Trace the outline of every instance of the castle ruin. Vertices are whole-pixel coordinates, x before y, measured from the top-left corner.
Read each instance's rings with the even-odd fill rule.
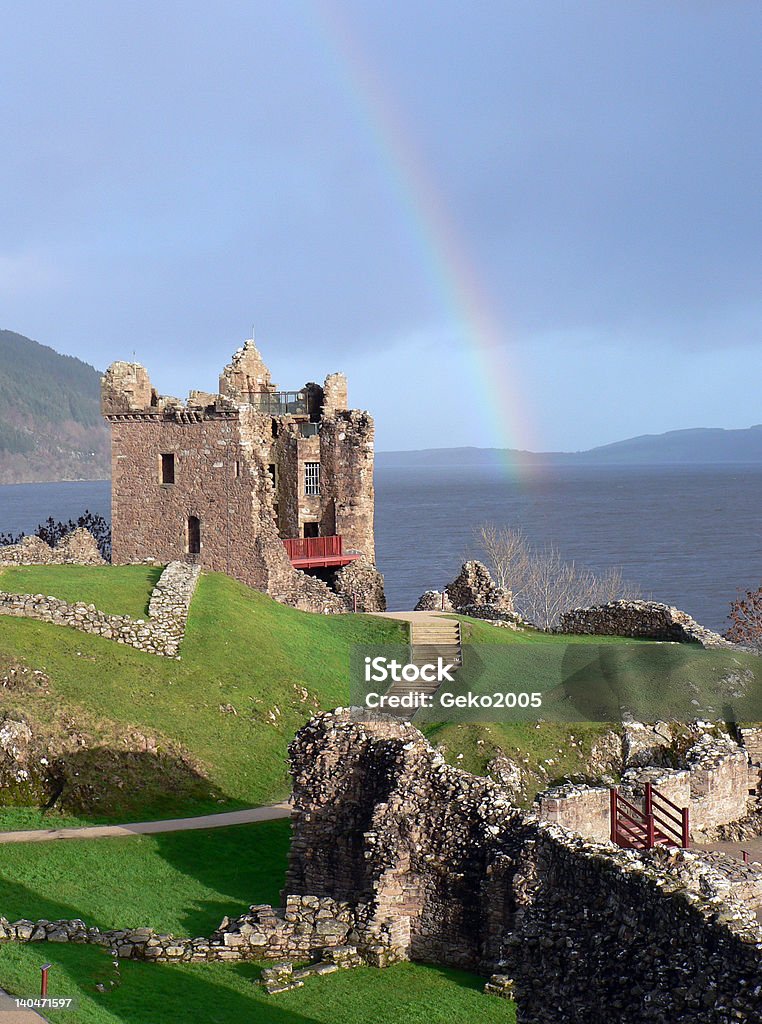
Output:
[[[217,394],[192,390],[186,402],[156,393],[145,368],[138,363],[114,362],[102,378],[101,410],[112,431],[112,562],[118,563],[186,561],[227,574],[288,604],[311,611],[384,610],[383,579],[374,567],[374,423],[368,412],[348,409],[347,380],[341,372],[328,375],[323,384],[309,383],[297,391],[278,391],[252,339],[245,342],[222,372]]]

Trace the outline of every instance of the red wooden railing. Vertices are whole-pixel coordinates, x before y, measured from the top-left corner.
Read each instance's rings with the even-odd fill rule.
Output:
[[[288,555],[291,560],[319,558],[339,557],[343,555],[343,536],[324,536],[309,538],[287,538],[283,540]]]
[[[658,845],[689,848],[689,808],[680,808],[653,787],[652,783],[646,783],[645,788],[644,806],[642,810],[623,798],[617,788],[610,789],[611,840],[619,846],[634,849],[651,849]]]

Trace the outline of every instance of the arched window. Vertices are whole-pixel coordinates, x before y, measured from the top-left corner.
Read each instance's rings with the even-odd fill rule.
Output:
[[[200,528],[200,519],[196,516],[190,515],[187,520],[187,550],[189,554],[199,554],[201,545]]]

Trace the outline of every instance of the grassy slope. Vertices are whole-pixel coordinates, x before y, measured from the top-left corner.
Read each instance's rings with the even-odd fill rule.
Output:
[[[24,694],[23,705],[27,714],[47,721],[62,706],[95,729],[99,721],[124,723],[182,744],[210,777],[206,795],[180,804],[172,794],[151,789],[149,802],[143,803],[139,792],[116,791],[103,817],[114,818],[137,814],[161,816],[265,803],[287,795],[286,745],[298,727],[317,710],[347,703],[349,651],[354,643],[394,643],[404,640],[406,627],[396,622],[364,615],[333,617],[307,614],[286,607],[220,574],[203,575],[192,605],[181,661],[164,659],[63,627],[0,615],[0,651],[45,671],[50,680],[50,694]],[[147,587],[145,567],[129,567],[117,570],[77,568],[72,574],[87,579],[87,594],[99,608],[107,600],[115,611],[127,610]],[[69,566],[13,570],[19,585],[27,575],[44,593],[64,594]],[[108,573],[115,570],[130,582],[122,607]],[[98,587],[106,580],[108,592],[101,601]]]
[[[512,1005],[481,995],[483,980],[461,972],[406,964],[383,971],[364,969],[317,979],[295,992],[272,998],[250,982],[259,974],[259,965],[159,965],[124,962],[120,968],[120,985],[111,992],[97,993],[95,983],[117,978],[107,953],[95,948],[43,944],[25,947],[9,943],[0,946],[0,984],[17,993],[34,993],[42,962],[52,962],[50,994],[77,997],[80,1009],[64,1016],[76,1024],[150,1024],[171,1020],[192,1020],[199,1024],[251,1020],[280,1024],[352,1024],[367,1017],[371,1006],[373,1024],[450,1024],[455,1021],[513,1024],[515,1017]],[[105,928],[128,924],[147,924],[183,935],[208,934],[226,913],[238,913],[250,903],[275,901],[284,873],[289,824],[281,821],[226,829],[119,840],[86,840],[53,844],[21,844],[4,847],[0,877],[0,907],[6,916],[79,917]]]
[[[529,784],[526,804],[530,803],[536,792],[569,776],[582,774],[589,759],[591,748],[612,726],[600,723],[576,723],[571,727],[566,723],[547,722],[500,722],[431,724],[423,730],[431,742],[442,748],[447,760],[473,773],[484,774],[490,761],[500,752],[533,770],[535,777]],[[494,626],[479,620],[459,616],[463,642],[479,644],[536,646],[541,643],[562,646],[568,643],[620,643],[619,638],[601,637],[593,638],[549,635],[532,630],[516,631]]]

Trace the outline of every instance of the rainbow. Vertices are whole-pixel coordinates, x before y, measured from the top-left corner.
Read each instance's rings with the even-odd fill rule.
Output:
[[[494,305],[458,232],[439,189],[399,111],[348,22],[331,0],[306,0],[305,13],[315,31],[341,92],[347,97],[355,117],[378,156],[390,186],[396,196],[414,242],[422,256],[434,288],[451,322],[454,336],[463,338],[469,346],[476,393],[485,399],[474,412],[483,414],[495,448],[530,449],[531,426],[509,359],[510,342],[494,310]],[[507,460],[509,470],[518,469],[514,460]]]

